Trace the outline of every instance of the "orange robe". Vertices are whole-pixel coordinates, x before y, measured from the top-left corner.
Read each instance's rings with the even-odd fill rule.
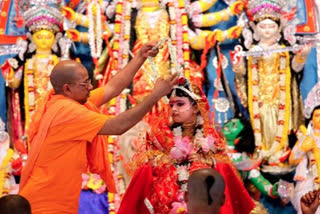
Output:
[[[109,192],[116,192],[106,152],[107,144],[103,136],[97,135],[103,126],[107,119],[106,115],[99,114],[97,106],[101,103],[104,93],[103,87],[91,92],[88,102],[82,105],[75,101],[60,95],[49,94],[43,106],[37,111],[30,129],[29,135],[31,148],[27,162],[22,172],[20,187],[20,194],[27,198],[30,202],[33,214],[74,213],[78,213],[78,204],[82,181],[81,174],[86,171],[89,163],[90,171],[101,175],[105,182]]]

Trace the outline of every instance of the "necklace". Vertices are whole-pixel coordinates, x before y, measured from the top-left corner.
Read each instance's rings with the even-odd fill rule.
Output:
[[[193,122],[185,124],[182,125],[183,129],[183,136],[186,136],[191,138],[192,139],[193,139],[194,131],[196,125],[196,121]]]

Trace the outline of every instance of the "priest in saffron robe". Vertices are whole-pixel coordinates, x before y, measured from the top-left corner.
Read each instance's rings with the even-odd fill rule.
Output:
[[[169,92],[177,80],[176,75],[172,75],[167,79],[158,79],[152,92],[141,104],[111,119],[104,115],[99,113],[98,107],[120,94],[123,89],[128,86],[137,71],[148,56],[155,56],[158,52],[153,42],[145,45],[136,57],[121,71],[103,87],[93,90],[87,71],[83,65],[74,61],[62,61],[55,66],[50,77],[54,90],[49,93],[44,102],[38,109],[34,116],[29,132],[30,150],[28,159],[22,173],[19,193],[30,201],[33,214],[70,213],[77,213],[79,197],[81,189],[81,173],[85,171],[88,165],[91,172],[99,174],[105,182],[109,192],[117,192],[111,172],[107,154],[105,150],[107,142],[104,135],[118,135],[123,133],[140,121],[158,100]]]

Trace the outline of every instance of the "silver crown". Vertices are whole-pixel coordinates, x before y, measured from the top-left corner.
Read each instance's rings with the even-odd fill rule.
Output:
[[[29,31],[34,32],[38,30],[45,29],[52,31],[55,33],[60,31],[60,27],[62,24],[63,17],[61,13],[57,8],[46,5],[43,5],[39,6],[34,6],[24,12],[23,16],[25,21],[25,25],[28,29]]]

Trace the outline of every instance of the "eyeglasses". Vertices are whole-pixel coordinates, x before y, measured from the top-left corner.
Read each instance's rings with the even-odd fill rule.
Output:
[[[80,85],[84,87],[89,88],[89,87],[91,83],[91,79],[87,79],[86,81],[77,83],[70,83],[68,84]]]

